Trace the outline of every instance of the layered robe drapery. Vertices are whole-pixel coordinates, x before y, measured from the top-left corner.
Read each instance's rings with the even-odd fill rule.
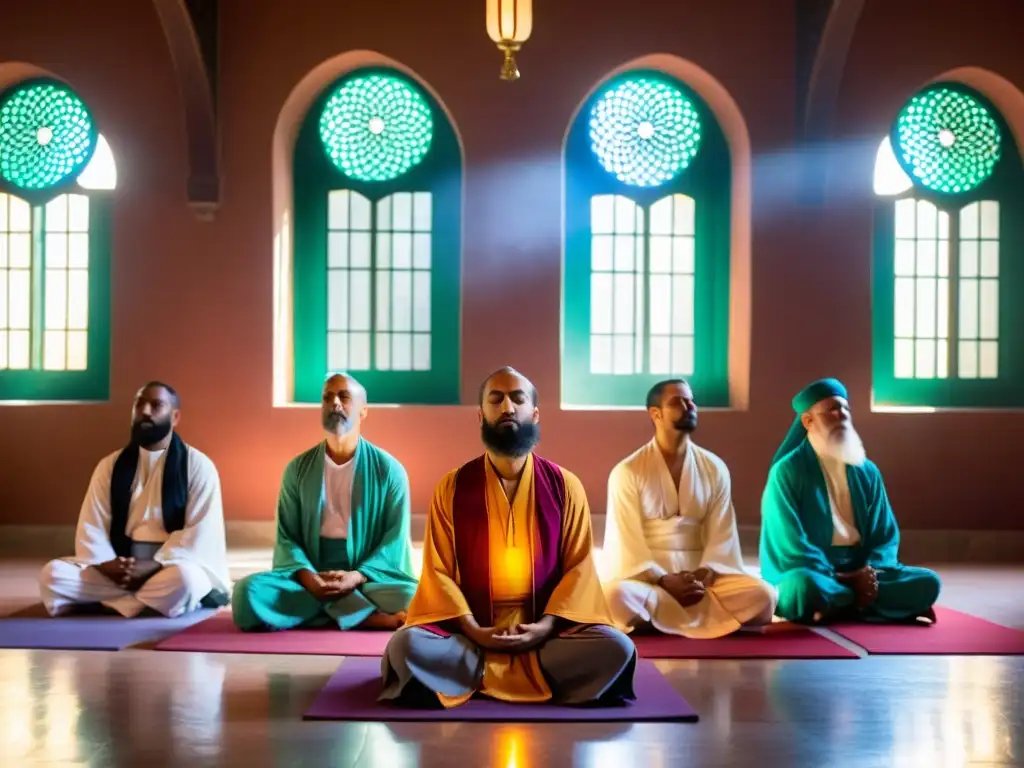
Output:
[[[610,624],[610,618],[593,560],[590,512],[582,485],[574,475],[539,457],[529,455],[513,500],[509,503],[499,477],[485,455],[448,474],[437,487],[430,508],[424,547],[423,569],[418,588],[408,610],[406,627],[423,627],[440,634],[456,630],[454,620],[471,613],[480,626],[502,629],[537,621],[546,613],[577,625]],[[495,698],[518,702],[548,701],[552,696],[535,651],[517,654],[486,651],[480,692]],[[455,706],[466,700],[473,692],[461,697],[438,696],[445,706]]]
[[[726,635],[758,616],[770,621],[775,595],[771,587],[745,571],[731,493],[731,479],[727,466],[718,456],[689,441],[677,486],[654,438],[615,467],[608,480],[608,499],[603,555],[610,580],[608,586],[612,610],[621,624],[634,617],[617,614],[633,613],[629,605],[638,602],[658,630],[695,638],[708,638]],[[663,575],[708,568],[717,576],[703,601],[685,608],[656,584]]]
[[[169,532],[164,527],[163,504],[168,495],[164,493],[164,467],[168,457],[166,450],[155,456],[155,452],[140,449],[127,503],[127,517],[124,530],[111,531],[114,518],[124,519],[124,514],[114,515],[112,484],[116,463],[124,462],[122,449],[112,453],[99,462],[93,473],[80,513],[76,531],[75,556],[60,559],[83,568],[103,563],[129,552],[122,543],[131,540],[158,543],[159,547],[152,559],[166,566],[183,564],[202,569],[210,580],[212,603],[225,604],[231,589],[227,563],[224,517],[219,475],[213,462],[199,450],[182,442],[187,479],[182,526]]]
[[[361,437],[356,447],[347,551],[351,570],[359,571],[370,581],[380,583],[416,582],[411,560],[410,515],[407,474],[401,464],[389,454]],[[277,508],[277,535],[273,556],[273,569],[282,571],[321,570],[320,545],[321,515],[324,504],[324,467],[326,443],[322,442],[291,461],[284,475]]]
[[[760,542],[760,561],[763,577],[779,589],[779,615],[790,620],[807,620],[816,611],[852,605],[856,596],[850,588],[836,581],[836,575],[869,565],[878,573],[879,591],[875,602],[861,613],[864,619],[875,621],[897,620],[924,614],[938,597],[939,580],[931,570],[902,565],[897,557],[901,535],[878,467],[868,459],[863,465],[845,467],[850,500],[859,540],[855,546],[834,546],[835,528],[833,509],[837,501],[831,497],[821,463],[810,441],[805,439],[777,460],[770,472],[762,500],[762,524]]]
[[[252,575],[236,585],[233,610],[236,623],[245,630],[259,628],[284,629],[333,621],[343,630],[356,626],[377,610],[394,614],[404,609],[417,583],[412,565],[408,477],[400,461],[361,437],[355,450],[347,538],[326,541],[321,535],[322,517],[325,506],[325,478],[326,442],[322,442],[293,459],[284,472],[277,507],[277,531],[271,571]],[[324,605],[307,593],[295,579],[301,569],[315,572],[340,569],[360,572],[368,580],[354,594]],[[340,560],[335,554],[343,547]]]

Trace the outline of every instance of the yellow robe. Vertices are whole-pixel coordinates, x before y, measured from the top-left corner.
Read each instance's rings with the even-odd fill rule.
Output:
[[[532,453],[527,460],[511,509],[500,480],[489,460],[485,461],[491,586],[496,629],[509,628],[524,621],[532,590],[532,546],[535,525],[534,464]],[[593,558],[591,517],[583,485],[575,475],[559,467],[565,482],[565,506],[562,517],[560,564],[563,575],[542,612],[579,624],[612,624]],[[458,470],[451,471],[438,484],[431,503],[425,537],[422,574],[405,623],[409,627],[446,621],[473,613],[460,588],[460,575],[456,564],[453,518],[455,483]],[[484,651],[484,675],[479,692],[497,699],[514,702],[544,702],[553,696],[540,668],[538,650],[515,654]],[[454,707],[467,701],[473,693],[456,697],[437,694],[445,707]]]

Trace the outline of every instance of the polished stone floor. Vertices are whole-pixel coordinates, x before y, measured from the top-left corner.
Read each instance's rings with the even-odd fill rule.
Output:
[[[336,657],[168,653],[139,650],[104,652],[0,650],[0,766],[189,766],[338,766],[343,768],[494,767],[676,768],[680,766],[918,767],[1024,765],[1024,657],[873,657],[856,660],[729,661],[725,660],[658,662],[659,667],[702,716],[697,724],[406,724],[303,722],[300,716],[340,662]],[[1024,629],[1024,568],[937,567],[944,581],[943,603]],[[41,560],[0,560],[0,613],[35,602],[34,579]]]

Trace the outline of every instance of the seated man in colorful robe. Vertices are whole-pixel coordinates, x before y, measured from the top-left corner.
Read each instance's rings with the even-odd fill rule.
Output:
[[[215,465],[206,455],[183,441],[175,430],[181,416],[179,396],[170,385],[152,381],[139,389],[134,400],[129,445],[101,460],[94,471],[78,519],[74,556],[53,560],[44,567],[40,577],[41,598],[50,615],[59,615],[80,606],[103,606],[128,618],[147,610],[173,618],[203,606],[226,605],[230,592],[220,480]]]
[[[867,458],[861,441],[853,426],[845,387],[835,379],[819,379],[794,396],[792,404],[797,416],[786,438],[775,455],[763,496],[760,559],[763,577],[779,590],[778,615],[804,624],[837,619],[861,619],[872,622],[935,621],[933,606],[940,592],[940,580],[932,570],[902,565],[898,559],[899,531],[879,468]]]
[[[628,636],[613,628],[593,561],[591,519],[584,489],[575,475],[532,453],[539,438],[539,414],[535,387],[514,369],[501,369],[486,380],[481,389],[480,425],[486,453],[445,476],[437,487],[429,511],[421,579],[404,627],[391,638],[382,662],[383,688],[380,698],[408,706],[458,706],[477,693],[509,702],[556,702],[564,704],[622,705],[635,699],[632,688],[636,651]]]
[[[680,378],[657,383],[647,395],[647,409],[655,429],[654,439],[619,463],[610,473],[603,554],[612,579],[606,587],[610,610],[618,626],[631,630],[640,627],[695,639],[722,637],[742,627],[770,624],[777,599],[775,589],[745,571],[741,552],[728,468],[718,456],[694,443],[691,436],[697,427],[697,408],[690,385]]]
[[[335,625],[340,629],[395,629],[401,626],[416,586],[411,560],[409,485],[407,475],[399,461],[361,436],[361,426],[367,415],[366,390],[353,377],[340,374],[329,376],[323,387],[321,420],[326,439],[293,459],[285,469],[277,507],[277,533],[272,570],[251,575],[236,583],[231,605],[235,624],[244,631],[281,630]]]

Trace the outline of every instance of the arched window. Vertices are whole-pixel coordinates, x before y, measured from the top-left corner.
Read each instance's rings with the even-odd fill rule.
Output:
[[[1024,370],[1024,313],[1016,294],[1024,284],[1024,173],[1019,152],[1003,117],[983,95],[961,83],[934,83],[907,100],[876,156],[874,187],[876,195],[874,266],[874,402],[879,405],[937,407],[1002,407],[1024,405],[1024,388],[1019,384]]]
[[[50,78],[24,80],[0,93],[0,401],[103,400],[109,395],[110,340],[110,251],[111,191],[117,185],[114,158],[88,107],[68,85]]]
[[[388,68],[365,68],[348,73],[326,88],[313,104],[299,130],[294,153],[294,340],[294,401],[319,402],[324,374],[332,370],[351,371],[367,388],[374,402],[401,404],[454,404],[459,403],[461,156],[453,127],[433,97],[413,79]]]
[[[567,136],[565,151],[565,256],[563,290],[562,401],[565,407],[625,407],[641,405],[646,390],[655,382],[670,376],[688,377],[704,405],[729,405],[728,361],[731,182],[730,152],[724,135],[708,105],[687,85],[658,71],[633,70],[607,81],[584,103]]]

